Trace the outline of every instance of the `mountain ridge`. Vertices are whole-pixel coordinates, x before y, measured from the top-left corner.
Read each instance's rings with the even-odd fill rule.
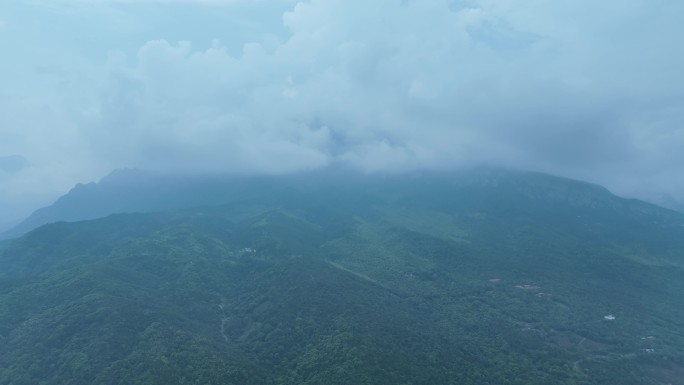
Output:
[[[0,234],[0,239],[16,238],[44,224],[61,221],[73,221],[93,219],[116,213],[137,212],[149,212],[225,204],[248,198],[259,188],[265,190],[259,193],[268,195],[268,189],[283,189],[296,190],[298,184],[312,186],[331,182],[338,178],[356,183],[361,182],[372,186],[381,183],[395,183],[399,180],[413,180],[417,183],[423,183],[428,179],[451,177],[463,187],[468,186],[514,188],[534,199],[543,198],[552,201],[563,201],[580,207],[590,205],[612,205],[616,208],[630,207],[635,210],[661,210],[655,205],[641,200],[620,198],[602,186],[568,178],[527,171],[515,171],[493,168],[479,168],[452,172],[417,172],[405,174],[384,174],[372,175],[336,170],[326,170],[292,175],[196,175],[174,176],[133,169],[115,170],[96,183],[78,184],[67,193],[59,198],[51,205],[38,209],[22,222]]]

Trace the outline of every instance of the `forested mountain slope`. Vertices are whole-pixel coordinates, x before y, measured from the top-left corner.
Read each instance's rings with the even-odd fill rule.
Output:
[[[292,175],[186,175],[174,176],[133,169],[114,171],[97,183],[79,184],[51,205],[38,210],[17,226],[1,234],[0,239],[16,238],[42,225],[62,221],[73,221],[93,219],[117,213],[152,212],[235,203],[247,199],[258,198],[275,202],[283,199],[282,193],[293,194],[316,191],[331,192],[353,189],[357,186],[364,186],[366,193],[379,195],[384,199],[399,199],[410,192],[418,192],[418,198],[430,188],[437,188],[436,193],[451,193],[468,189],[472,192],[478,187],[490,192],[499,189],[510,189],[529,198],[551,200],[573,205],[611,205],[615,208],[653,207],[644,203],[635,201],[629,202],[617,198],[601,187],[538,173],[518,172],[483,168],[445,174],[361,175],[348,171],[332,169]]]
[[[620,199],[599,186],[538,174],[489,171],[454,175],[442,174],[371,177],[282,177],[277,184],[245,184],[233,202],[153,213],[119,214],[95,220],[46,225],[0,247],[0,384],[463,384],[683,384],[684,375],[684,215],[637,201]]]

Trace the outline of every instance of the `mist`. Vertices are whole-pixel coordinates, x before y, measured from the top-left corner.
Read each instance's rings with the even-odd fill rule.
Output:
[[[657,200],[664,195],[676,200],[684,195],[680,164],[684,164],[683,82],[684,53],[679,49],[684,7],[680,2],[614,1],[571,1],[512,4],[506,1],[316,1],[141,1],[35,0],[0,4],[0,40],[6,52],[0,70],[0,206],[9,221],[66,192],[76,183],[97,180],[114,169],[135,168],[167,172],[261,173],[279,174],[341,166],[369,172],[460,168],[485,164],[541,171],[601,183],[619,194]]]

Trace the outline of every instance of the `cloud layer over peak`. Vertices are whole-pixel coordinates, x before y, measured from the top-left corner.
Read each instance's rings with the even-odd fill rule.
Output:
[[[684,196],[680,165],[684,163],[683,53],[678,47],[684,6],[675,0],[654,4],[645,0],[569,1],[512,3],[505,0],[400,0],[221,1],[108,1],[67,0],[47,1],[3,3],[0,39],[10,54],[0,66],[3,88],[0,92],[0,157],[19,155],[29,163],[16,173],[0,175],[0,189],[8,193],[55,193],[77,182],[95,179],[114,168],[133,167],[168,170],[284,173],[344,163],[367,171],[457,167],[484,163],[536,169],[600,182],[619,192],[638,196],[663,192]]]

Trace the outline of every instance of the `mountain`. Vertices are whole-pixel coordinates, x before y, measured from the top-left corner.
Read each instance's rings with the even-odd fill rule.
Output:
[[[261,177],[232,177],[228,180],[222,176],[169,176],[133,169],[114,171],[97,183],[79,184],[51,205],[36,211],[19,224],[1,234],[0,239],[15,238],[45,224],[61,221],[73,221],[93,219],[116,213],[135,212],[149,212],[206,205],[225,203],[235,199],[235,194],[240,191],[240,184],[247,180],[256,184]]]
[[[182,176],[159,174],[136,169],[115,170],[97,183],[79,184],[51,205],[37,210],[21,223],[0,234],[0,240],[16,238],[45,224],[63,221],[76,221],[94,219],[117,213],[153,212],[232,203],[257,196],[267,199],[280,199],[279,193],[284,189],[292,192],[303,186],[317,188],[315,181],[320,181],[319,186],[348,183],[363,183],[376,189],[406,188],[403,184],[391,176],[359,175],[344,170],[328,170],[285,176],[186,175]],[[583,198],[578,195],[575,199],[597,199],[606,204],[616,204],[615,197],[602,187],[581,182],[538,173],[520,172],[483,168],[452,173],[450,183],[467,184],[493,187],[497,184],[508,184],[509,188],[528,189],[527,194],[568,194],[558,189],[567,188],[578,194],[585,194]],[[678,210],[670,197],[662,206]],[[438,174],[433,174],[419,184],[434,179]],[[420,178],[417,173],[407,178]]]
[[[219,174],[175,175],[161,174],[135,169],[115,170],[97,183],[78,184],[73,189],[50,205],[34,212],[26,219],[12,228],[0,234],[0,239],[16,238],[45,224],[63,221],[71,222],[98,218],[117,213],[129,213],[154,212],[178,209],[234,203],[248,198],[272,196],[276,195],[283,189],[291,189],[299,185],[311,186],[314,180],[335,180],[339,183],[350,178],[357,180],[370,178],[339,170],[330,170],[285,176],[271,175],[223,175]]]
[[[656,198],[652,202],[658,205],[664,207],[677,211],[684,214],[684,203],[681,201],[668,194],[664,194]]]
[[[194,200],[192,207],[143,213],[116,214],[93,220],[48,224],[0,246],[0,384],[592,384],[684,384],[684,215],[635,200],[621,199],[599,186],[541,174],[478,169],[471,172],[373,176],[308,174],[296,176],[224,179],[218,184],[233,187],[227,202]],[[186,186],[187,191],[202,191],[203,187]]]

